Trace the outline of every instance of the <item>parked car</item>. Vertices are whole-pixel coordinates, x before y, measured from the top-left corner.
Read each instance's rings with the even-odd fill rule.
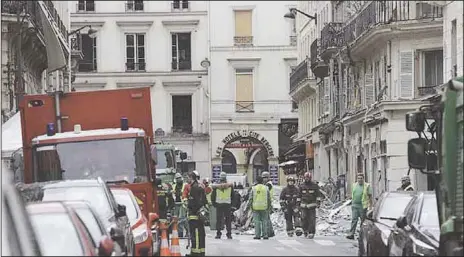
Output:
[[[41,250],[36,238],[36,234],[33,230],[29,217],[22,199],[14,184],[13,173],[3,165],[1,178],[2,180],[2,185],[1,189],[2,193],[1,209],[2,221],[2,242],[1,246],[2,252],[2,256],[42,256]]]
[[[58,181],[52,181],[18,185],[24,198],[28,201],[66,201],[81,200],[88,201],[97,212],[98,216],[112,236],[112,239],[118,243],[121,248],[124,256],[133,255],[134,244],[130,224],[126,214],[125,206],[117,204],[112,193],[104,181],[100,178],[97,179],[74,180]]]
[[[406,208],[403,214],[399,217],[394,225],[388,241],[389,247],[389,256],[438,256],[438,252],[440,232],[437,204],[435,192],[426,191],[428,192],[421,192],[413,198]]]
[[[413,197],[414,191],[395,191],[393,192],[384,192],[379,198],[374,206],[375,207],[366,214],[366,219],[361,226],[359,248],[359,255],[364,256],[388,256],[388,238],[397,218],[401,215],[406,207]]]
[[[27,206],[27,210],[30,216],[34,230],[36,234],[43,253],[46,256],[109,256],[112,252],[114,247],[114,243],[109,237],[103,236],[99,241],[98,245],[95,245],[89,232],[86,226],[74,211],[61,202],[49,202],[45,203],[32,203]]]
[[[110,232],[106,230],[103,224],[95,210],[91,206],[88,202],[84,201],[66,201],[65,204],[73,209],[86,226],[88,229],[93,240],[95,245],[97,245],[101,237],[106,236],[109,238],[111,238]],[[122,254],[120,246],[116,243],[110,256],[121,256]]]
[[[111,187],[111,190],[118,204],[126,206],[126,212],[131,225],[135,243],[135,252],[136,256],[151,256],[155,253],[159,253],[158,252],[159,247],[157,237],[152,235],[151,226],[152,221],[149,224],[149,219],[143,214],[132,191],[126,188],[118,187]]]

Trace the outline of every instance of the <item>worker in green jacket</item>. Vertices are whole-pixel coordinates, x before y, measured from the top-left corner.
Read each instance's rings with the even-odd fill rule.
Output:
[[[358,173],[357,178],[357,182],[353,184],[352,189],[352,197],[351,195],[352,201],[352,219],[350,232],[347,236],[348,239],[354,239],[354,235],[357,227],[358,219],[361,219],[361,226],[366,216],[367,210],[372,207],[372,189],[370,184],[366,183],[364,177],[363,173]]]
[[[263,184],[267,186],[268,187],[271,199],[271,207],[269,212],[268,213],[268,222],[269,226],[268,227],[269,231],[268,233],[269,237],[273,237],[275,236],[275,232],[274,232],[272,223],[270,217],[270,216],[272,213],[272,200],[274,196],[274,190],[272,182],[270,178],[270,173],[267,171],[263,171],[261,175],[263,179]]]
[[[260,175],[257,178],[257,184],[254,186],[252,188],[249,199],[250,199],[249,204],[253,212],[253,220],[255,228],[255,235],[254,239],[258,240],[262,238],[265,239],[269,239],[269,220],[268,218],[271,207],[271,199],[269,190],[267,186],[263,184],[263,179]]]

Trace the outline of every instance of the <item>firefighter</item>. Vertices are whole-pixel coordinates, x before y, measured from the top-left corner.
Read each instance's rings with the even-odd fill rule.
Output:
[[[264,185],[265,185],[268,187],[270,195],[271,201],[271,207],[269,212],[268,213],[268,221],[269,237],[274,237],[275,235],[270,217],[270,215],[272,212],[272,200],[274,196],[274,190],[272,182],[270,179],[270,173],[267,171],[263,171],[261,177],[262,175]]]
[[[216,209],[216,239],[220,239],[222,234],[221,232],[224,226],[225,221],[226,231],[227,231],[226,235],[228,239],[232,239],[232,233],[231,220],[232,216],[231,205],[233,201],[234,195],[234,191],[231,185],[227,183],[227,174],[224,172],[220,172],[220,180],[221,184],[213,187],[213,191],[211,196],[211,200],[213,205]]]
[[[157,188],[156,188],[158,199],[159,211],[159,215],[160,219],[167,219],[169,210],[171,209],[174,203],[174,200],[172,196],[168,192],[168,187],[164,184],[162,182],[161,178],[156,178],[156,182]]]
[[[184,237],[184,231],[186,231],[186,210],[186,199],[187,198],[183,197],[183,192],[185,188],[186,184],[187,183],[184,183],[182,175],[180,173],[176,173],[175,176],[175,182],[172,193],[173,195],[175,205],[174,208],[174,216],[177,216],[179,220],[178,227],[179,238],[180,237]]]
[[[301,201],[300,193],[298,188],[295,184],[295,178],[290,175],[287,179],[287,185],[281,192],[280,197],[280,201],[281,209],[284,211],[286,223],[286,230],[289,237],[293,236],[294,231],[293,222],[295,225],[295,231],[298,237],[303,233],[301,228],[300,219],[300,211],[299,209]]]
[[[311,239],[314,238],[316,227],[316,209],[320,204],[321,194],[320,189],[318,184],[312,181],[312,175],[309,171],[304,174],[304,182],[300,186],[301,203],[300,206],[302,213],[302,220],[303,226],[304,236]]]
[[[402,177],[401,182],[402,183],[401,187],[398,188],[397,191],[414,191],[414,189],[411,183],[411,180],[409,176],[407,175],[406,175]]]
[[[271,200],[270,193],[268,187],[263,184],[263,180],[262,176],[258,176],[256,185],[253,186],[251,191],[249,199],[249,206],[253,212],[253,220],[255,228],[255,235],[254,239],[258,240],[262,238],[265,239],[269,239],[269,227],[269,212],[271,208]]]
[[[205,236],[206,238],[204,222],[205,218],[205,206],[207,203],[206,195],[204,190],[199,184],[197,179],[197,175],[192,172],[188,172],[188,177],[190,188],[188,195],[188,214],[189,226],[191,245],[191,251],[190,256],[205,256]]]

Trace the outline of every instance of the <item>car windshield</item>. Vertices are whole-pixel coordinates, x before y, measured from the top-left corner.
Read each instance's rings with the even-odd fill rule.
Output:
[[[392,196],[387,196],[383,201],[378,217],[385,220],[390,219],[396,219],[403,214],[403,212],[409,202],[412,198],[412,196],[410,195],[399,196],[395,195],[390,195]]]
[[[138,207],[137,203],[133,201],[129,192],[122,190],[113,190],[114,189],[111,190],[115,198],[115,199],[118,204],[126,206],[126,213],[131,225],[134,225],[137,219],[139,214]]]
[[[111,206],[107,197],[102,187],[92,186],[94,187],[66,187],[48,188],[44,188],[44,193],[42,201],[79,201],[81,200],[89,202],[90,204],[96,211],[104,223],[112,216],[112,211]]]
[[[420,227],[428,232],[437,240],[439,239],[439,235],[440,231],[438,214],[437,203],[435,196],[426,196],[424,199],[422,210],[420,214],[420,219],[419,221]]]
[[[174,166],[174,159],[172,153],[170,149],[162,150],[163,149],[158,149],[157,152],[157,160],[156,169],[160,169],[173,168]]]
[[[35,231],[44,256],[83,256],[84,254],[80,240],[75,227],[70,218],[66,213],[48,213],[44,214],[31,214],[31,221]]]
[[[91,235],[95,245],[99,245],[99,242],[104,233],[99,225],[97,220],[96,219],[96,218],[89,209],[85,208],[73,208],[84,223],[88,229]]]
[[[91,179],[101,177],[106,180],[125,180],[130,183],[143,182],[148,181],[147,174],[147,164],[143,138],[126,138],[118,139],[77,142],[61,143],[55,145],[39,146],[34,149],[35,167],[38,182],[54,180],[79,179]]]

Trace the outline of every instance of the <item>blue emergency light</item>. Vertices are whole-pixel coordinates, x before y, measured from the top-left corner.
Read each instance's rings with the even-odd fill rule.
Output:
[[[55,132],[54,123],[48,123],[46,127],[47,135],[48,136],[54,136],[55,134]]]
[[[121,120],[121,130],[123,131],[127,131],[129,128],[128,120],[127,117],[122,117]]]

